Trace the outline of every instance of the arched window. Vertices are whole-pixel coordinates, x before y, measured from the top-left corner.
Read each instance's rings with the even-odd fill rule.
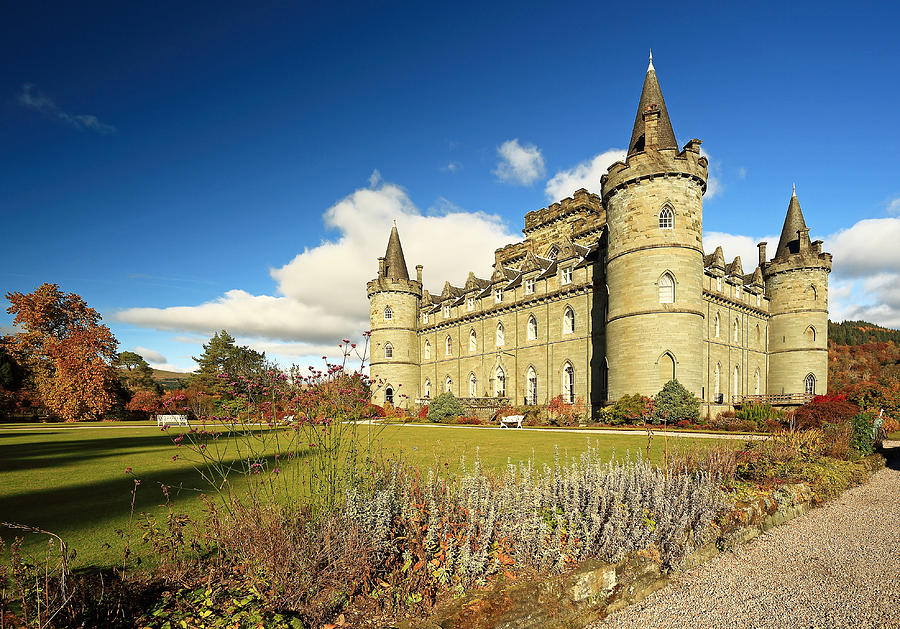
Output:
[[[394,393],[393,389],[390,385],[385,388],[385,402],[393,405],[394,399]]]
[[[674,358],[671,353],[666,352],[659,358],[658,365],[658,377],[660,390],[670,381],[676,379],[675,368],[676,367]]]
[[[575,317],[573,309],[568,306],[564,312],[563,321],[563,334],[570,334],[574,333],[575,329]]]
[[[469,350],[471,354],[477,352],[477,335],[474,329],[471,329],[469,337]]]
[[[430,380],[426,379],[424,385],[424,397],[429,398],[430,398],[431,394],[431,385]]]
[[[563,395],[564,401],[571,404],[575,402],[575,374],[574,369],[571,363],[567,361],[564,365],[563,370]]]
[[[808,288],[809,295],[812,301],[816,301],[817,299],[817,293],[816,289],[814,285],[810,285],[809,290]]]
[[[445,352],[446,356],[452,356],[452,340],[449,334],[446,338],[445,343]]]
[[[391,344],[387,342],[384,346],[384,357],[388,359],[392,358],[393,356],[393,349]]]
[[[527,323],[527,340],[536,340],[538,332],[538,327],[536,319],[534,316],[530,316]]]
[[[658,281],[659,299],[659,303],[675,303],[675,284],[673,276],[667,272],[662,275]]]
[[[526,404],[537,405],[537,376],[533,367],[529,367],[526,377]]]
[[[445,392],[453,393],[452,392],[452,388],[453,384],[452,380],[450,376],[447,376],[445,382]]]
[[[469,378],[469,397],[477,397],[477,379],[474,373],[470,373]]]
[[[757,324],[755,330],[755,342],[758,347],[761,347],[761,339],[762,341],[761,330],[759,324]]]
[[[754,382],[755,380],[755,395],[760,395],[761,388],[760,371],[758,366],[755,371]]]
[[[812,326],[808,326],[805,331],[805,335],[807,342],[814,342],[816,337],[816,331]]]
[[[386,306],[384,310],[384,320],[391,320],[392,318],[392,310],[390,306]]]
[[[733,340],[735,343],[739,343],[739,338],[740,324],[738,319],[736,318],[733,323]]]
[[[506,397],[506,389],[505,374],[502,368],[498,366],[495,372],[494,383],[494,393],[496,397]]]
[[[714,325],[714,334],[716,338],[719,338],[720,334],[720,317],[718,311],[715,316]]]
[[[431,348],[430,341],[426,340],[424,344],[424,357],[426,360],[431,358]]]
[[[497,347],[502,347],[505,343],[505,337],[504,328],[502,322],[499,322],[497,326],[495,343]]]
[[[714,394],[715,398],[714,401],[718,401],[718,398],[720,394],[720,377],[721,371],[719,363],[716,363],[714,371]]]
[[[659,214],[659,229],[674,229],[674,213],[670,207],[664,207]]]
[[[805,381],[805,393],[808,395],[815,395],[816,377],[811,373],[806,376]]]
[[[732,391],[733,395],[739,395],[741,390],[741,384],[739,367],[735,366],[733,373],[733,384]]]

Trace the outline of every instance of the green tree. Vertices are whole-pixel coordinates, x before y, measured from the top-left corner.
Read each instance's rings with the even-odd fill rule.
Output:
[[[701,403],[699,399],[676,380],[670,380],[656,396],[653,408],[653,423],[659,424],[665,421],[670,424],[685,420],[692,422],[699,420]]]
[[[132,394],[141,390],[160,392],[160,387],[153,377],[153,370],[142,356],[132,351],[125,351],[119,353],[112,363],[113,367],[117,369],[118,376],[124,387],[128,389]]]
[[[264,352],[258,352],[246,346],[239,346],[231,335],[225,329],[215,334],[203,347],[204,351],[200,357],[192,357],[198,363],[198,368],[189,379],[190,386],[223,399],[227,398],[230,387],[221,376],[226,374],[231,378],[259,376],[269,368]]]

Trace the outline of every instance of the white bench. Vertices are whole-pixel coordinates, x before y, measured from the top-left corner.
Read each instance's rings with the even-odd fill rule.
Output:
[[[501,428],[511,428],[513,427],[518,428],[522,428],[522,422],[525,416],[523,415],[512,415],[501,418],[499,421]]]
[[[156,415],[157,426],[189,426],[188,415]]]

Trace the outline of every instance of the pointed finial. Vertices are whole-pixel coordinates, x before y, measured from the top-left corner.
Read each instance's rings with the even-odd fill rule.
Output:
[[[396,219],[393,219],[393,224],[395,228],[397,224],[396,222]]]
[[[651,70],[655,70],[653,64],[652,48],[651,47],[649,55],[649,59],[648,72]]]
[[[796,197],[796,184],[794,183],[792,183],[792,196],[795,197]]]

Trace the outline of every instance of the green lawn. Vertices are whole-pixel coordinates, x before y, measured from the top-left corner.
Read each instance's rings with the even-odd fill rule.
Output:
[[[133,478],[124,471],[130,467],[134,476],[142,480],[135,497],[135,512],[164,513],[161,484],[170,486],[173,503],[179,511],[197,515],[202,511],[198,495],[211,489],[171,440],[182,431],[171,429],[166,433],[153,427],[126,425],[43,425],[21,429],[0,425],[0,520],[40,527],[62,536],[77,552],[76,567],[103,566],[121,561],[124,540],[115,531],[128,529]],[[633,457],[646,451],[646,435],[580,434],[456,427],[402,426],[370,427],[360,427],[360,441],[371,441],[376,458],[401,458],[414,465],[454,471],[463,455],[470,463],[477,453],[485,469],[500,469],[509,461],[516,462],[534,457],[537,463],[553,461],[557,447],[561,456],[581,454],[588,440],[608,456],[622,458],[630,451]],[[47,539],[37,535],[27,535],[26,548],[31,553],[43,549]],[[712,439],[672,439],[668,447],[712,443]],[[655,437],[651,457],[658,458],[663,448],[663,438]],[[0,532],[7,542],[16,534],[3,527]],[[137,547],[134,552],[147,554],[149,549]]]

